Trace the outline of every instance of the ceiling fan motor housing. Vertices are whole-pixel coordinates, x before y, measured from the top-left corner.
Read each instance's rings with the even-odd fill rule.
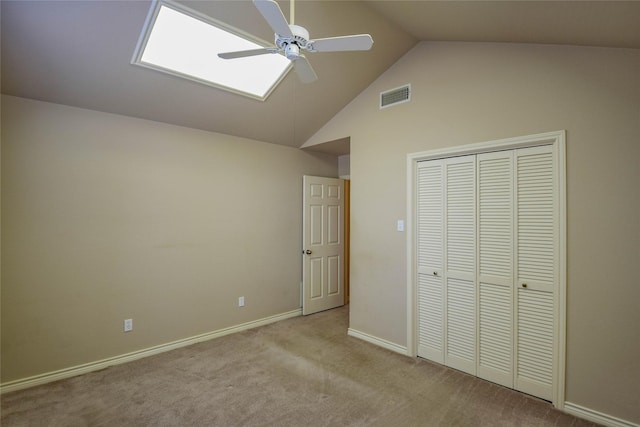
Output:
[[[286,37],[276,34],[276,38],[275,43],[278,48],[285,50],[285,55],[290,59],[294,59],[298,57],[300,48],[306,49],[309,38],[309,32],[303,27],[296,25],[288,25],[294,37]]]

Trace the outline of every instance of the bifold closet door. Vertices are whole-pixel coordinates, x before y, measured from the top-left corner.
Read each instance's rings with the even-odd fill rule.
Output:
[[[505,386],[549,400],[553,399],[555,351],[555,309],[558,280],[558,194],[556,174],[557,167],[552,145],[419,162],[417,172],[417,303],[418,355]]]
[[[515,389],[546,399],[551,401],[553,384],[555,313],[554,306],[558,280],[558,223],[556,166],[551,146],[534,147],[516,150],[516,237],[515,241],[516,253],[516,293],[515,314],[517,321],[515,343]]]
[[[445,269],[444,273],[445,287],[445,364],[452,367],[471,374],[476,375],[476,277],[476,159],[474,155],[445,159],[445,225]]]
[[[513,150],[477,155],[478,183],[478,323],[478,377],[512,388],[514,383],[513,376],[513,324],[514,250],[514,221]]]
[[[475,155],[423,162],[418,165],[417,180],[417,224],[418,282],[417,287],[418,309],[418,355],[476,375],[476,345],[475,220]]]
[[[418,356],[440,363],[444,365],[444,306],[445,302],[444,293],[443,269],[444,257],[444,161],[440,160],[419,162],[417,170],[417,216],[416,220],[417,238],[417,290],[418,320],[417,324],[418,342]]]

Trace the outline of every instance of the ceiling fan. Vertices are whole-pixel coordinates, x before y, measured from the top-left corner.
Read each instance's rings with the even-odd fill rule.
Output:
[[[368,34],[364,34],[315,39],[310,39],[308,31],[304,28],[294,24],[294,0],[291,0],[291,24],[288,23],[276,1],[272,0],[253,0],[254,4],[275,33],[275,47],[270,47],[241,51],[221,53],[217,55],[223,59],[231,59],[266,54],[283,53],[293,64],[296,72],[302,82],[309,83],[316,80],[317,76],[311,65],[302,52],[367,51],[373,46],[373,38]]]

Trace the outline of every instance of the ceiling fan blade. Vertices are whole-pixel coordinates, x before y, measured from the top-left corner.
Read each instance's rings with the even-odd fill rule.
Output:
[[[253,0],[253,3],[277,35],[288,37],[293,37],[290,27],[279,6],[274,0]]]
[[[353,35],[318,39],[309,41],[308,45],[311,44],[311,46],[308,50],[312,52],[322,52],[345,51],[360,51],[369,50],[373,44],[373,38],[368,34],[362,34],[358,35]]]
[[[275,53],[279,50],[276,48],[260,48],[262,49],[257,49],[241,51],[230,52],[220,53],[217,55],[222,59],[232,59],[253,56],[271,53]]]
[[[293,61],[294,68],[300,80],[304,83],[309,83],[313,82],[317,80],[317,76],[311,65],[308,61],[304,55],[300,55],[298,58]]]

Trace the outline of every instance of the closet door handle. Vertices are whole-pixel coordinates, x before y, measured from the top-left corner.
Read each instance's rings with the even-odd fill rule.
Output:
[[[525,288],[527,288],[527,284],[526,283],[522,283],[522,287]]]

